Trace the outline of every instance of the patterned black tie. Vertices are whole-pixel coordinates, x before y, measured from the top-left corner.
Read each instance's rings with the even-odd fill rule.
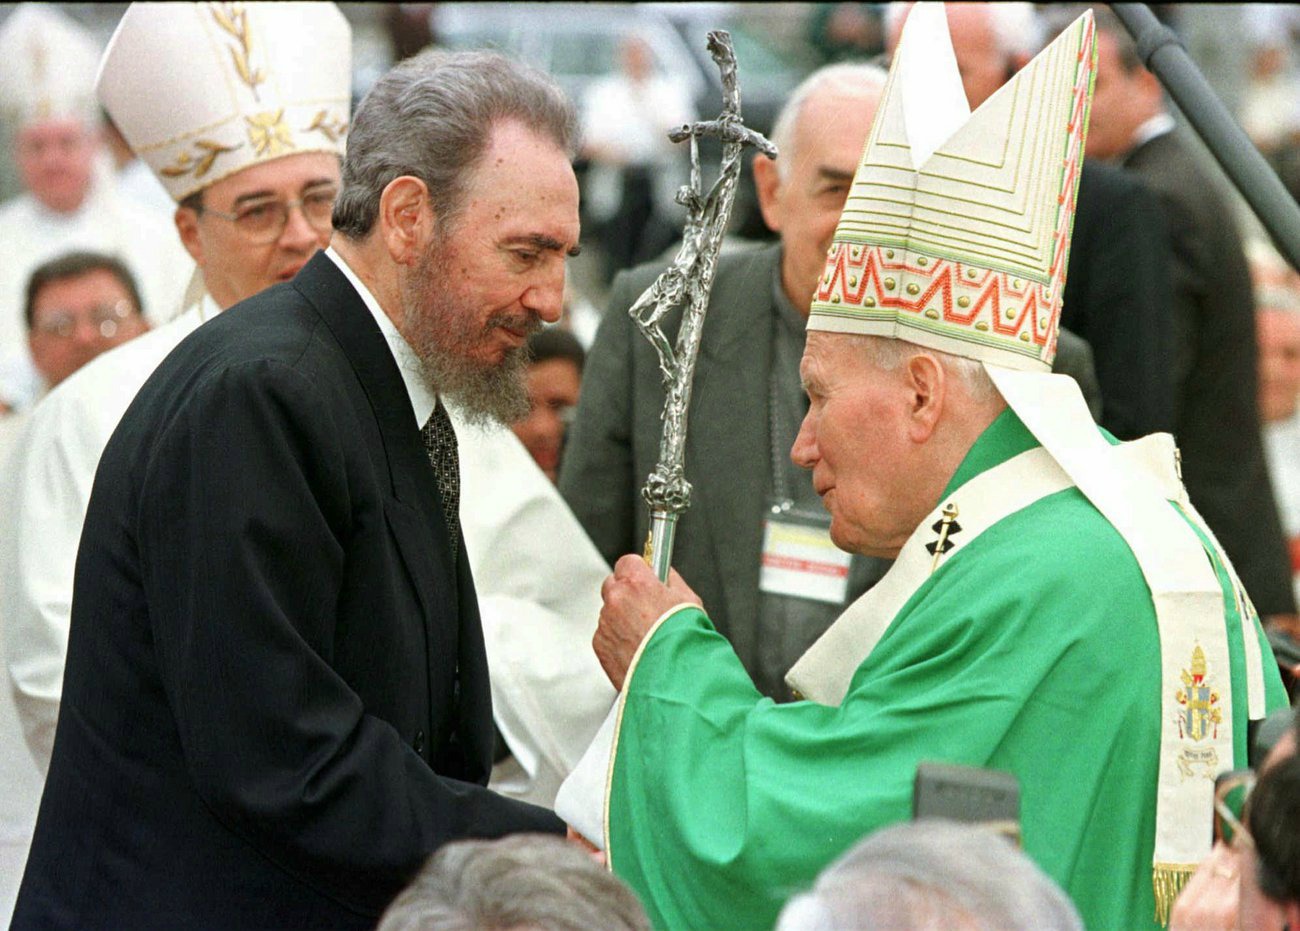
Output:
[[[460,489],[457,439],[452,424],[440,399],[420,432],[432,466],[444,509],[454,562],[458,547],[459,525],[459,499]]]

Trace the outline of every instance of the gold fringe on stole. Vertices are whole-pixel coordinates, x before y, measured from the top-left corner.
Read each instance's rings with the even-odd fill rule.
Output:
[[[1173,903],[1184,886],[1193,874],[1196,868],[1196,864],[1155,863],[1153,867],[1153,882],[1157,923],[1164,927],[1168,926]]]

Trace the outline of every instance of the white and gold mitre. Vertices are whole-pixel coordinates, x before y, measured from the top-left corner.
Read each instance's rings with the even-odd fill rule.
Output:
[[[73,118],[92,121],[97,115],[94,92],[95,71],[101,48],[89,32],[51,4],[26,3],[19,6],[0,27],[0,112],[8,122],[20,126],[48,120]]]
[[[309,152],[342,153],[350,114],[351,28],[334,3],[135,3],[127,10],[110,41],[96,82],[99,98],[134,152],[144,160],[177,201],[249,166],[288,155]]]
[[[811,307],[808,329],[892,337],[1014,370],[1047,371],[1055,353],[1069,245],[1095,66],[1094,26],[1091,11],[1081,17],[972,114],[963,89],[942,3],[917,3],[911,11],[895,55],[889,78]]]

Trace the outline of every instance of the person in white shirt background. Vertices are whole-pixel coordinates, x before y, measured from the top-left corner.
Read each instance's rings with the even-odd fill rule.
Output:
[[[25,192],[0,205],[0,311],[0,411],[27,408],[40,394],[42,386],[28,351],[22,317],[23,293],[30,273],[38,264],[74,249],[94,250],[119,257],[138,280],[145,305],[158,323],[173,309],[192,268],[164,214],[121,195],[116,189],[101,138],[93,87],[100,49],[89,33],[53,6],[31,3],[19,6],[0,26],[0,113],[13,133],[15,158]]]

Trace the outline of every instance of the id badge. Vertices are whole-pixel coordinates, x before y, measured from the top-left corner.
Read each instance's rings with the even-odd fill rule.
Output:
[[[847,593],[851,555],[837,548],[829,537],[830,516],[824,512],[815,512],[793,508],[789,501],[771,505],[766,519],[761,560],[760,590],[766,593],[803,598],[834,604],[843,604]]]

